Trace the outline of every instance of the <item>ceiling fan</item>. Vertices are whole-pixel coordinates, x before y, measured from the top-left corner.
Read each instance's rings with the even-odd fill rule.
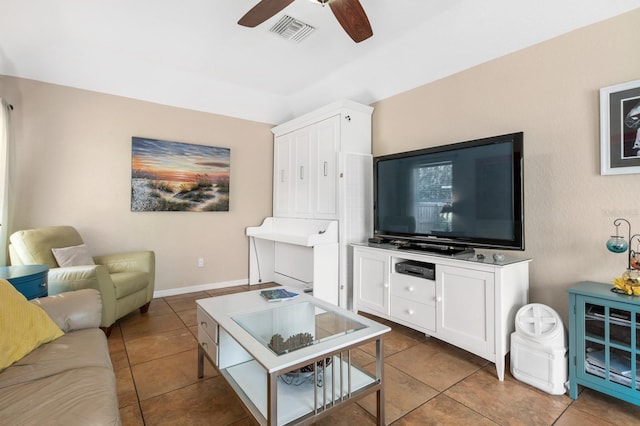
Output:
[[[357,43],[367,39],[373,35],[372,29],[367,16],[359,0],[312,0],[324,5],[328,3],[334,15],[347,34]],[[260,2],[245,14],[238,22],[239,25],[250,27],[255,27],[267,20],[291,4],[295,0],[260,0]]]

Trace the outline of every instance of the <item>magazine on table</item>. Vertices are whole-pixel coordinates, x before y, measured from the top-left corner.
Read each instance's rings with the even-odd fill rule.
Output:
[[[290,300],[296,298],[300,294],[289,291],[285,289],[278,288],[276,289],[272,289],[262,290],[259,294],[269,302],[283,301]]]

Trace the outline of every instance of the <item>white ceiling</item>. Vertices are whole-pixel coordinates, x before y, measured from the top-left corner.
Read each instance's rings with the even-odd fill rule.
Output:
[[[253,29],[239,26],[236,22],[259,0],[0,0],[0,74],[14,76],[263,122],[277,124],[333,101],[344,98],[369,104],[584,26],[640,7],[640,0],[374,0],[360,0],[372,25],[374,36],[359,44],[354,43],[339,26],[329,7],[323,7],[308,0],[297,0],[273,18]],[[316,28],[309,38],[297,44],[270,33],[269,29],[285,13]]]

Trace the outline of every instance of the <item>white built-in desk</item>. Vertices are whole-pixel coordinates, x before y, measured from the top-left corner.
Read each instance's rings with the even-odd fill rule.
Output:
[[[301,291],[313,292],[314,296],[329,303],[338,304],[339,292],[338,260],[339,256],[338,239],[338,221],[314,219],[267,217],[261,226],[247,228],[246,233],[250,238],[250,253],[249,284],[269,282],[295,287]]]

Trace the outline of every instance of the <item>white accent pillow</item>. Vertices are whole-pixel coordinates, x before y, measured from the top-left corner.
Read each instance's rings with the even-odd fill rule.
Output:
[[[60,267],[91,265],[96,265],[85,244],[80,245],[61,248],[52,248],[53,255]]]

